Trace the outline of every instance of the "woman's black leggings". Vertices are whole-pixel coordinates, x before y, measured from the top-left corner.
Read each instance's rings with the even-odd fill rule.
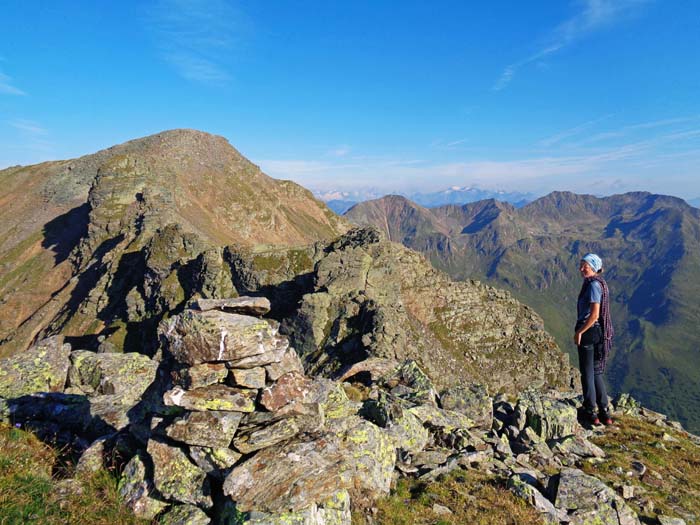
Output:
[[[595,345],[580,345],[578,349],[579,363],[584,401],[584,409],[591,414],[596,414],[596,404],[599,411],[603,412],[607,411],[608,403],[608,399],[603,374],[596,374],[594,368],[594,353]]]

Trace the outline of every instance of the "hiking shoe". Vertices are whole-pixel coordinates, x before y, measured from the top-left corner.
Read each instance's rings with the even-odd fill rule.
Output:
[[[600,415],[600,421],[602,421],[602,425],[609,426],[613,424],[613,421],[610,415],[606,413]]]
[[[592,426],[597,426],[601,425],[601,421],[600,420],[597,416],[593,416],[590,421],[590,422]]]

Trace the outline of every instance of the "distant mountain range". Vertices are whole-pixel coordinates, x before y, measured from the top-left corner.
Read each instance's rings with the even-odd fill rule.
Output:
[[[416,203],[426,207],[434,207],[451,204],[465,204],[487,199],[496,199],[500,201],[510,203],[517,207],[523,206],[535,198],[532,193],[508,192],[497,190],[488,190],[471,187],[453,186],[442,191],[423,193],[409,193],[397,192],[396,194],[403,196]],[[384,194],[375,190],[349,192],[345,191],[337,191],[313,192],[317,197],[325,202],[335,213],[342,214],[358,203],[382,197]]]
[[[575,352],[571,339],[574,320],[574,305],[581,284],[576,263],[585,252],[594,251],[602,255],[613,296],[613,315],[617,330],[614,355],[608,375],[613,391],[629,391],[645,402],[686,422],[691,428],[700,429],[700,331],[700,211],[678,198],[639,192],[602,198],[557,191],[519,208],[510,204],[491,199],[460,206],[450,205],[429,209],[396,195],[355,205],[345,216],[356,224],[372,224],[385,231],[389,238],[424,253],[434,265],[458,279],[486,279],[492,284],[509,289],[517,298],[530,305],[544,318],[546,327],[557,339],[561,348],[573,356]]]

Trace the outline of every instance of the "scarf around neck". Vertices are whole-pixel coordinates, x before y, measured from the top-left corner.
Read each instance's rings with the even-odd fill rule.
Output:
[[[614,331],[610,315],[609,298],[609,291],[607,283],[601,275],[595,275],[590,277],[585,278],[581,290],[579,294],[579,298],[583,296],[592,281],[596,281],[601,285],[602,293],[599,316],[598,321],[601,326],[603,334],[603,351],[600,356],[596,355],[594,362],[595,373],[599,374],[604,372],[606,367],[607,361],[612,345],[612,340],[614,336]]]

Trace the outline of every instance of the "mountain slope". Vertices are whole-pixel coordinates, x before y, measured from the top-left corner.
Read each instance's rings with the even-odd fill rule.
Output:
[[[700,312],[698,276],[700,272],[700,212],[676,198],[639,192],[602,198],[556,191],[519,209],[496,201],[484,201],[459,207],[447,206],[428,210],[411,203],[403,203],[413,217],[421,217],[421,222],[401,220],[408,212],[393,209],[392,214],[379,217],[373,212],[387,206],[377,201],[357,205],[345,215],[357,224],[372,224],[387,231],[408,246],[423,252],[434,265],[458,279],[481,278],[503,286],[543,316],[547,329],[555,335],[561,347],[574,356],[570,335],[574,320],[573,306],[580,284],[577,268],[578,259],[588,250],[600,253],[606,264],[606,276],[613,292],[613,312],[617,330],[614,358],[608,375],[614,390],[629,391],[649,405],[674,415],[693,428],[700,428],[700,397],[696,394],[700,373],[696,364],[700,339],[696,327]]]
[[[234,244],[247,247],[269,244],[292,246],[333,238],[347,229],[344,222],[314,198],[310,192],[289,181],[278,181],[267,176],[220,137],[192,130],[173,130],[122,144],[78,159],[0,170],[0,297],[0,353],[8,354],[22,348],[43,331],[64,333],[77,338],[90,334],[110,335],[104,330],[119,320],[122,324],[111,327],[125,338],[125,311],[140,311],[142,318],[155,311],[164,311],[182,301],[195,273],[206,274],[205,267],[221,263],[222,251],[206,252],[216,247]]]

